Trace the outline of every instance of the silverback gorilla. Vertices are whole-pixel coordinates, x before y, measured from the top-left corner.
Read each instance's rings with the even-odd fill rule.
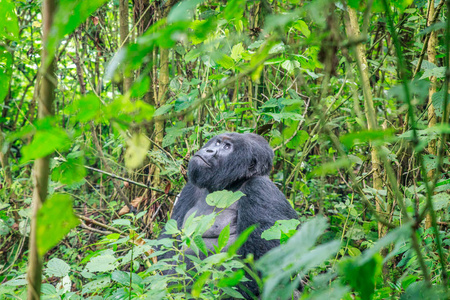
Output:
[[[278,220],[297,218],[297,214],[280,191],[268,177],[271,170],[274,154],[267,141],[261,136],[254,134],[225,133],[215,136],[205,146],[195,153],[189,163],[188,170],[189,181],[183,189],[173,209],[172,218],[177,221],[178,228],[183,228],[183,224],[190,215],[195,212],[197,216],[211,214],[215,209],[206,203],[206,196],[210,193],[221,190],[240,191],[245,195],[231,206],[220,213],[216,218],[214,225],[203,234],[203,238],[208,248],[213,249],[213,244],[217,244],[218,237],[223,228],[230,223],[230,244],[247,228],[252,225],[257,226],[246,242],[240,249],[238,253],[244,258],[249,254],[253,254],[255,261],[273,248],[279,245],[279,241],[273,240],[268,241],[261,238],[261,233],[272,226]],[[251,281],[245,285],[255,295],[259,294],[256,283]],[[241,291],[246,298],[250,297]]]

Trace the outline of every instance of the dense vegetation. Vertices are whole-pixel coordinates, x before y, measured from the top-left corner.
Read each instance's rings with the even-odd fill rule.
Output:
[[[265,299],[288,298],[301,279],[305,287],[301,299],[448,299],[449,278],[450,217],[449,100],[450,0],[395,0],[356,1],[308,0],[214,1],[84,0],[0,0],[0,299],[169,299],[241,297],[236,289],[246,272],[257,278]],[[237,257],[236,251],[246,238],[245,233],[226,253],[220,253],[228,238],[225,228],[216,251],[207,260],[195,262],[200,271],[194,273],[183,264],[177,266],[178,279],[160,274],[166,262],[156,260],[155,245],[172,246],[170,242],[155,241],[165,223],[169,234],[178,235],[195,253],[206,252],[201,236],[214,216],[192,220],[181,233],[168,218],[176,196],[186,182],[188,158],[212,136],[227,131],[258,133],[266,138],[276,153],[271,177],[299,214],[299,219],[281,223],[264,234],[267,239],[280,239],[282,245],[255,263],[251,257]],[[235,195],[218,195],[230,203]]]

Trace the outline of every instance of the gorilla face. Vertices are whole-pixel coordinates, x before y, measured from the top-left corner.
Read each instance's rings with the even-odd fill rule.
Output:
[[[216,136],[211,139],[205,146],[195,153],[189,163],[188,169],[190,181],[195,185],[201,188],[205,188],[210,192],[221,190],[228,188],[230,189],[238,183],[254,176],[261,176],[268,175],[272,167],[273,152],[266,140],[259,135],[251,134],[227,133]]]

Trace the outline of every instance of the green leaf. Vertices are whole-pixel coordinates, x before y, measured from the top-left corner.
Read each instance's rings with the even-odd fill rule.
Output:
[[[58,295],[58,293],[56,289],[53,285],[48,283],[43,283],[41,287],[41,292],[43,295],[50,296],[47,298],[53,299],[51,298],[55,299],[59,298]]]
[[[197,48],[193,48],[184,56],[185,62],[190,62],[198,58],[203,53]]]
[[[46,200],[38,212],[37,218],[36,241],[39,255],[42,256],[53,247],[73,228],[79,224],[79,220],[73,215],[72,201],[69,195],[63,194],[55,194]]]
[[[304,130],[298,130],[295,135],[286,145],[289,149],[296,149],[302,146],[308,140],[309,136],[308,132]],[[292,126],[289,126],[283,130],[283,136],[287,139],[291,138],[292,134],[296,131],[296,127]],[[293,123],[298,123],[298,121],[297,121]]]
[[[434,76],[437,78],[443,78],[445,77],[446,67],[435,67],[437,68],[429,69],[425,69],[424,73],[423,74],[419,79],[424,79],[429,77]]]
[[[266,240],[280,240],[282,233],[289,233],[293,231],[293,229],[295,233],[297,228],[300,223],[300,221],[296,219],[293,219],[289,220],[280,220],[276,221],[274,225],[268,229],[264,231],[261,235],[261,239],[262,238]]]
[[[301,32],[305,37],[309,37],[311,33],[307,24],[302,20],[297,20],[293,25],[293,27]]]
[[[240,248],[247,240],[250,235],[256,228],[256,227],[254,224],[243,231],[236,240],[228,249],[228,254],[231,255],[235,255]]]
[[[203,254],[208,255],[208,249],[201,235],[196,235],[193,239],[194,242],[199,249]]]
[[[61,0],[59,3],[59,7],[55,15],[53,24],[50,33],[47,46],[48,55],[47,61],[42,64],[46,67],[54,57],[56,51],[60,42],[64,36],[70,34],[101,6],[108,1],[106,0],[91,0],[87,1],[83,0]]]
[[[328,174],[332,174],[336,173],[338,169],[345,168],[349,168],[347,167],[351,166],[352,162],[350,159],[344,158],[340,158],[335,161],[328,163],[326,163],[322,164],[311,172],[312,177],[313,176],[319,176]]]
[[[214,58],[214,61],[221,66],[226,69],[230,69],[234,67],[234,61],[232,58],[225,54],[221,54],[218,58]]]
[[[361,255],[361,251],[359,249],[352,246],[349,246],[348,249],[348,254],[352,257],[358,256]]]
[[[32,141],[29,145],[24,146],[22,149],[22,154],[21,163],[24,163],[34,159],[44,157],[51,154],[55,151],[62,152],[66,151],[71,145],[71,140],[67,134],[64,130],[58,127],[54,126],[54,128],[51,124],[47,124],[36,132]]]
[[[171,219],[166,223],[165,228],[165,232],[163,233],[170,235],[174,234],[178,234],[181,232],[178,229],[177,223],[176,220],[172,219]]]
[[[114,271],[113,271],[111,275],[111,279],[123,285],[128,286],[130,285],[130,274],[131,273],[122,271],[116,270]],[[131,276],[131,280],[133,285],[137,284],[141,284],[142,280],[142,279],[138,274],[134,273],[132,273]]]
[[[128,286],[130,283],[130,278],[129,273],[117,270],[114,270],[112,274],[111,275],[111,279],[123,285],[124,285]]]
[[[204,2],[200,0],[186,0],[180,2],[174,6],[171,10],[168,15],[167,20],[168,23],[172,23],[180,21],[186,21],[192,19],[196,6],[202,2]]]
[[[349,283],[352,288],[359,292],[361,299],[366,300],[370,300],[373,293],[375,289],[375,284],[377,277],[381,274],[382,264],[382,259],[381,255],[377,253],[368,260],[361,264],[358,260],[352,259],[347,259],[341,262],[339,266],[340,272]]]
[[[199,216],[194,219],[196,221],[193,223],[197,224],[194,231],[195,235],[201,235],[201,236],[215,223],[216,213],[211,213],[211,214]],[[190,235],[190,231],[186,228],[186,234]]]
[[[275,121],[279,122],[282,120],[303,120],[303,119],[302,115],[295,113],[286,112],[282,112],[280,113],[262,113],[262,115],[267,115],[272,117]]]
[[[234,45],[231,51],[231,55],[230,56],[235,62],[239,61],[242,57],[242,53],[246,52],[245,51],[242,45],[242,43],[237,43],[239,44]]]
[[[279,286],[287,286],[284,289],[277,291],[281,295],[292,295],[297,288],[298,282],[294,281],[290,284],[289,284],[291,277],[295,275],[300,269],[302,275],[307,274],[312,269],[324,263],[328,259],[337,253],[340,247],[340,241],[331,241],[331,242],[318,246],[314,249],[306,252],[298,251],[290,245],[287,247],[294,255],[294,260],[287,264],[286,258],[279,257],[278,261],[283,261],[283,264],[277,263],[277,270],[272,269],[264,286],[263,295],[263,299],[273,299],[278,295],[274,293]],[[279,247],[287,246],[294,237],[293,237],[285,244]],[[299,246],[299,240],[296,240],[296,248],[303,248]],[[284,272],[279,272],[280,268]],[[293,256],[287,255],[291,258]],[[301,279],[298,277],[297,281]]]
[[[166,128],[166,134],[163,139],[162,146],[163,148],[173,145],[176,141],[177,138],[182,136],[184,134],[186,127],[186,123],[181,121],[178,121],[174,126]]]
[[[380,141],[385,142],[394,139],[394,129],[388,129],[386,130],[367,130],[356,132],[349,133],[340,137],[341,143],[349,149],[353,147],[354,145],[367,142]]]
[[[256,262],[257,269],[261,271],[266,279],[263,292],[263,299],[275,299],[279,297],[283,299],[288,295],[292,294],[297,287],[294,282],[290,284],[292,276],[296,274],[307,274],[310,269],[321,264],[332,255],[339,251],[340,241],[333,241],[319,246],[311,250],[315,245],[317,240],[323,233],[327,227],[327,222],[325,218],[321,217],[316,217],[302,225],[299,231],[294,235],[284,244],[272,249]],[[278,289],[280,285],[285,287],[282,290]]]
[[[97,279],[90,281],[82,286],[82,294],[87,294],[94,293],[100,291],[109,286],[110,286],[111,279],[109,275],[107,276],[101,276]],[[98,300],[98,297],[93,299]]]
[[[66,108],[67,113],[74,117],[74,121],[84,122],[88,122],[96,119],[100,117],[102,110],[102,105],[100,100],[95,94],[90,94],[86,96],[75,100],[69,105]]]
[[[84,166],[84,160],[82,156],[78,156],[80,157],[69,158],[58,166],[53,169],[51,177],[52,181],[59,182],[63,184],[69,184],[77,183],[82,181],[86,175],[86,170]]]
[[[226,294],[234,299],[245,299],[239,292],[234,289],[233,289],[230,287],[223,287],[222,289],[225,293]]]
[[[228,21],[232,20],[233,19],[242,19],[245,5],[246,1],[244,0],[231,0],[224,3],[227,3],[225,10],[223,12],[223,17]]]
[[[130,169],[134,169],[140,166],[143,162],[148,152],[150,146],[150,142],[148,138],[143,134],[139,133],[136,133],[127,141],[128,147],[125,154],[125,165]]]
[[[149,76],[145,76],[137,79],[133,84],[130,89],[130,97],[135,98],[142,98],[148,91],[151,85],[150,77]]]
[[[241,280],[244,276],[245,275],[245,271],[241,269],[239,269],[231,273],[231,275],[226,277],[221,278],[219,282],[218,283],[218,287],[229,287],[236,286]]]
[[[297,61],[286,60],[282,63],[281,67],[285,69],[288,73],[293,74],[293,73],[296,68],[300,68],[300,63]]]
[[[0,40],[5,40],[19,41],[19,29],[18,20],[17,16],[15,12],[15,6],[12,0],[0,0],[0,18],[1,22],[0,29]]]
[[[117,260],[113,255],[109,254],[104,254],[92,258],[89,263],[87,263],[85,268],[90,272],[107,272],[116,269],[116,268],[118,264]]]
[[[448,207],[450,203],[450,195],[446,193],[438,193],[440,194],[433,195],[432,198],[433,204],[433,208],[435,211],[443,209]]]
[[[448,293],[443,285],[435,284],[430,286],[424,281],[418,281],[409,285],[403,294],[401,299],[428,300],[443,299],[448,299]]]
[[[50,277],[63,277],[69,274],[70,267],[67,263],[62,260],[58,258],[54,258],[49,261],[47,265],[47,269],[45,270],[46,274]]]
[[[8,52],[5,48],[0,46],[0,104],[3,103],[3,102],[5,98],[8,93],[12,72],[12,68],[13,59],[11,53]],[[0,10],[1,12],[1,7]]]
[[[442,91],[437,92],[432,95],[432,104],[434,108],[434,111],[437,117],[442,117],[443,113],[444,99],[445,94],[444,90],[440,90]],[[449,96],[449,100],[450,102],[450,98]]]
[[[226,224],[228,225],[224,227],[220,233],[218,239],[218,246],[220,252],[227,244],[230,236],[230,224]]]
[[[358,9],[360,4],[360,1],[358,0],[348,0],[347,2],[350,7],[354,9]]]
[[[223,191],[218,191],[208,194],[206,198],[206,201],[208,205],[213,206],[219,208],[226,208],[230,206],[237,201],[243,196],[246,196],[241,191],[233,192],[225,190],[221,190]]]
[[[202,289],[204,285],[209,278],[211,274],[210,270],[200,275],[195,282],[192,287],[192,291],[191,293],[193,297],[199,297]]]

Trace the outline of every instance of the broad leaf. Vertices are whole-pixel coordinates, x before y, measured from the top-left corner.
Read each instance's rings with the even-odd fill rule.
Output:
[[[274,225],[270,228],[266,230],[262,233],[261,238],[268,240],[272,240],[276,239],[277,240],[281,239],[282,233],[295,233],[297,228],[300,223],[301,222],[295,219],[290,219],[292,220],[280,220],[276,221]]]
[[[230,224],[226,224],[228,225],[224,227],[220,233],[218,239],[218,246],[220,252],[227,244],[230,236]]]
[[[90,272],[107,272],[116,269],[116,268],[118,264],[117,260],[113,255],[109,254],[106,254],[98,256],[92,258],[89,263],[86,264],[86,269]]]
[[[38,212],[37,217],[36,241],[39,255],[42,256],[53,247],[73,228],[79,224],[79,220],[73,215],[72,201],[69,195],[63,194],[54,194],[53,196],[46,200]]]
[[[208,255],[208,249],[203,239],[200,235],[196,235],[193,239],[194,242],[200,251],[202,251],[203,254]]]
[[[69,158],[64,162],[63,162],[58,166],[53,169],[52,174],[52,181],[57,181],[63,184],[68,184],[68,185],[82,181],[86,175],[86,169],[84,166],[84,160],[82,156],[78,156],[80,157]]]
[[[359,292],[361,299],[366,300],[370,300],[375,288],[375,284],[377,277],[381,274],[382,264],[382,258],[380,254],[376,253],[375,255],[371,256],[371,258],[367,260],[363,263],[359,263],[358,259],[347,259],[341,262],[340,267],[340,272],[349,283],[352,288]]]
[[[172,219],[171,219],[166,223],[165,228],[165,232],[163,233],[171,235],[174,234],[178,234],[179,232],[177,225],[177,224],[176,220]]]
[[[247,240],[250,235],[256,228],[256,227],[254,224],[243,231],[236,240],[228,249],[228,254],[231,255],[235,255],[240,248]]]
[[[221,190],[223,191],[218,191],[208,194],[206,198],[206,201],[208,205],[213,206],[219,208],[226,208],[230,206],[237,201],[243,196],[246,196],[241,191],[233,192],[225,190]]]
[[[434,111],[437,117],[442,117],[443,113],[444,100],[445,94],[444,90],[440,90],[442,91],[437,92],[432,95],[432,106],[433,104]],[[449,99],[448,101],[450,102],[450,97],[447,98]]]
[[[132,137],[132,138],[127,141],[128,147],[125,154],[125,165],[130,169],[134,169],[138,167],[142,164],[144,160],[147,155],[150,145],[150,141],[145,135],[136,133]]]
[[[3,103],[3,102],[5,98],[8,93],[12,72],[12,65],[13,61],[11,53],[8,52],[4,47],[0,47],[0,104]]]
[[[290,283],[291,277],[298,273],[305,274],[312,268],[322,263],[339,250],[340,241],[333,241],[315,248],[311,250],[316,243],[316,241],[323,233],[327,226],[326,218],[321,217],[317,217],[303,224],[298,232],[288,240],[285,244],[271,250],[256,262],[256,267],[263,273],[265,280],[263,295],[263,299],[272,299],[292,294],[295,289],[299,279]],[[277,287],[281,285],[286,287],[281,290]],[[276,270],[272,266],[277,266]]]
[[[0,29],[0,40],[5,40],[19,41],[19,29],[18,20],[17,16],[15,12],[15,6],[12,0],[0,0],[0,18],[1,22]]]
[[[45,271],[48,276],[53,277],[63,277],[69,274],[70,266],[64,261],[58,258],[53,258],[48,262],[47,267]]]
[[[200,275],[195,282],[192,287],[192,291],[191,293],[193,297],[199,297],[202,289],[206,282],[209,278],[211,274],[212,273],[208,271]]]

